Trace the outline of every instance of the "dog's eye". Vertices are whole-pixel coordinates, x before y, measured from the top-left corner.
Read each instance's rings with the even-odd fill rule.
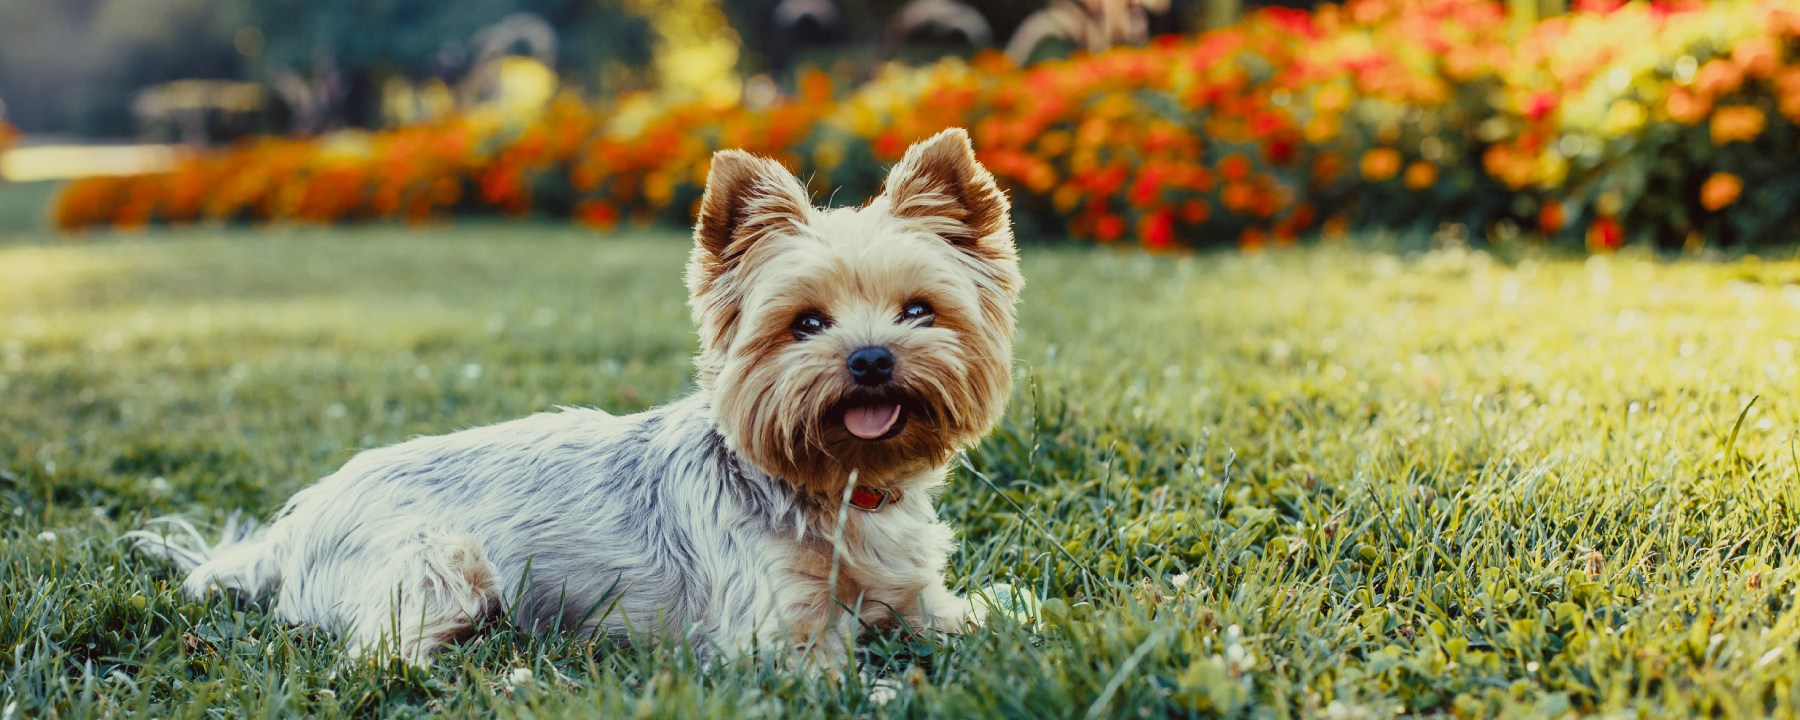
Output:
[[[813,312],[800,314],[793,322],[790,328],[796,340],[803,340],[827,329],[830,325],[829,320],[819,313]]]
[[[930,305],[922,301],[913,301],[906,304],[901,311],[900,320],[906,322],[923,321],[921,326],[931,326],[936,313]]]

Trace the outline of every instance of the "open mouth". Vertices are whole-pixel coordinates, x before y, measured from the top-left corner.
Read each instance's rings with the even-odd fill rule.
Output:
[[[904,429],[906,409],[902,403],[885,400],[855,401],[845,406],[843,413],[843,423],[846,430],[852,435],[862,440],[877,441],[888,439],[897,435]]]

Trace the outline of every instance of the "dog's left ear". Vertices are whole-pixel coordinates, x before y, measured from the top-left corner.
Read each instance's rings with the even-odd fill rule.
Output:
[[[887,177],[883,194],[893,216],[926,221],[932,230],[950,242],[966,249],[981,250],[981,245],[991,243],[1012,247],[1009,202],[989,172],[977,161],[967,132],[960,128],[950,128],[912,146]]]

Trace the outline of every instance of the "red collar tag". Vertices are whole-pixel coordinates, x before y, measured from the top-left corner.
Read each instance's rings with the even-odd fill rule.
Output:
[[[853,507],[868,512],[875,512],[894,502],[898,502],[902,496],[901,491],[875,488],[856,487],[851,490],[848,503]]]

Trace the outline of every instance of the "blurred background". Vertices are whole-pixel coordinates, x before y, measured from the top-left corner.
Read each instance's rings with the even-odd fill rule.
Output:
[[[871,75],[885,61],[922,62],[998,47],[1021,60],[1065,55],[1074,48],[1143,43],[1155,35],[1193,31],[1206,23],[1210,12],[1230,18],[1242,10],[1237,4],[1183,0],[1120,0],[1044,3],[1025,0],[501,0],[70,0],[0,3],[0,93],[7,121],[37,144],[68,141],[141,141],[212,145],[252,134],[313,133],[347,127],[374,128],[506,94],[542,92],[535,84],[550,83],[596,96],[653,88],[739,98],[749,89],[790,89],[800,68],[821,68],[846,81]]]
[[[738,146],[782,160],[824,197],[864,198],[908,144],[951,125],[970,128],[980,157],[1012,193],[1022,234],[1168,249],[1279,244],[1373,229],[1609,251],[1634,242],[1676,252],[1793,242],[1800,221],[1800,1],[1578,0],[1350,0],[1343,3],[1161,0],[68,0],[0,3],[0,183],[0,222],[17,222],[17,206],[65,231],[206,223],[434,222],[472,216],[535,217],[594,226],[690,222],[712,150]]]

